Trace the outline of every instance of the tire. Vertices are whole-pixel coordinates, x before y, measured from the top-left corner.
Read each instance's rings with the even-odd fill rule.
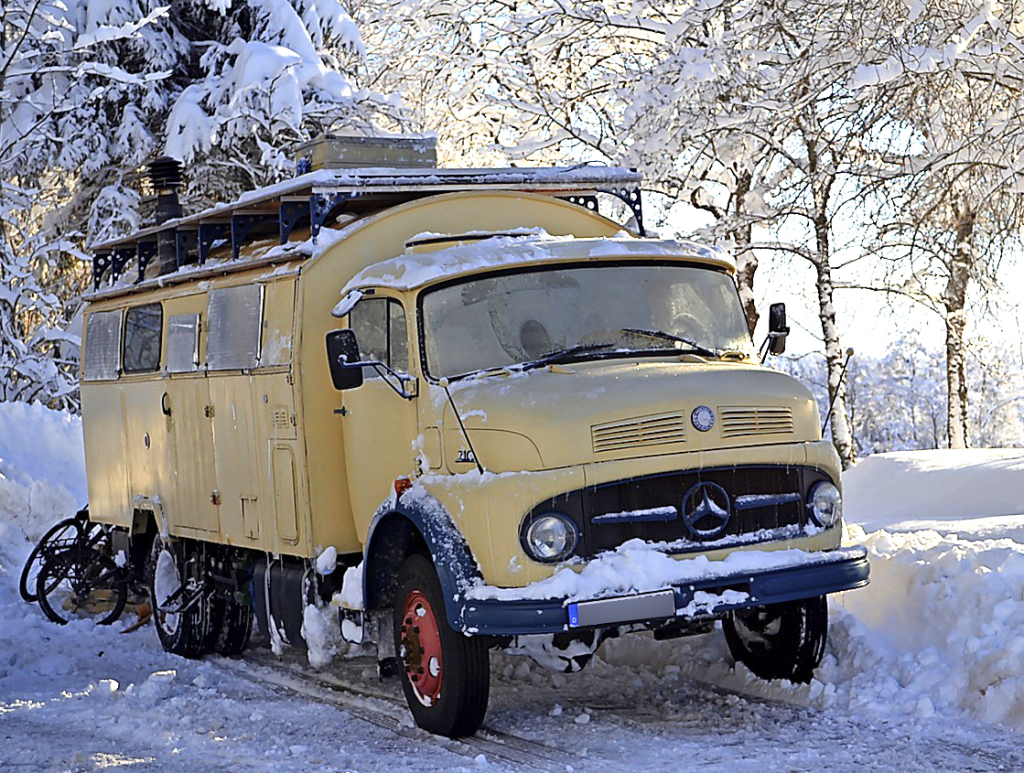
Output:
[[[196,602],[182,612],[169,612],[163,609],[165,603],[179,588],[190,580],[202,581],[203,566],[198,556],[194,556],[195,548],[184,540],[166,541],[158,534],[154,539],[149,567],[150,604],[159,639],[165,651],[188,658],[200,658],[207,650],[214,613],[211,594],[204,592]],[[172,600],[168,606],[173,606],[176,602]]]
[[[36,595],[40,606],[47,618],[61,626],[75,619],[93,619],[98,625],[109,625],[119,618],[126,605],[128,593],[125,575],[110,556],[92,549],[75,546],[48,556],[36,579]]]
[[[453,738],[472,734],[482,725],[489,698],[489,646],[481,637],[470,637],[452,629],[446,619],[443,593],[433,563],[423,555],[413,555],[404,562],[400,570],[394,608],[395,651],[398,655],[400,678],[407,701],[416,724],[431,733]]]
[[[807,683],[811,680],[823,657],[827,638],[828,620],[827,602],[824,595],[797,601],[735,611],[722,622],[727,643],[734,658],[743,663],[757,676],[766,680],[783,679],[798,683]]]
[[[207,643],[207,651],[212,651],[227,657],[239,657],[247,647],[252,634],[254,613],[251,604],[241,603],[233,599],[218,598],[213,601],[214,620]]]
[[[37,601],[36,580],[40,571],[43,567],[47,555],[66,549],[76,544],[82,534],[81,523],[77,517],[64,519],[49,529],[31,551],[22,571],[19,584],[19,591],[23,600],[30,603]]]

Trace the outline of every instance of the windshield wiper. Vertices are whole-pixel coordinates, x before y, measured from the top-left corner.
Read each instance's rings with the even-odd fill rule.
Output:
[[[717,357],[721,354],[720,350],[713,349],[702,345],[690,339],[660,330],[651,330],[636,328],[620,328],[624,332],[647,336],[654,339],[672,341],[685,344],[690,347],[689,351],[693,353],[709,356]]]
[[[582,344],[550,352],[535,360],[522,363],[519,367],[523,371],[561,362],[569,362],[576,359],[579,355],[611,348],[615,345],[611,343],[594,343],[592,344]]]

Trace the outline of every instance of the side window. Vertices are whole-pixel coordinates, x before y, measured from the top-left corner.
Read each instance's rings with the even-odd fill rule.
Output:
[[[87,381],[102,380],[113,380],[118,378],[118,372],[122,325],[122,310],[99,312],[90,315],[87,322],[83,369],[83,379]]]
[[[408,341],[404,308],[398,301],[389,300],[388,310],[389,322],[389,366],[397,372],[404,373],[409,372],[408,349]]]
[[[252,369],[259,365],[263,301],[263,285],[242,285],[233,287],[210,290],[208,297],[207,332],[207,360],[210,370]]]
[[[379,298],[369,298],[361,301],[350,311],[350,327],[355,331],[362,359],[383,362],[397,372],[408,372],[408,343],[404,310],[401,304],[393,299]],[[368,378],[377,376],[368,368],[365,372]]]
[[[159,370],[161,353],[162,307],[158,302],[128,309],[125,316],[124,346],[122,363],[124,374],[153,372]]]
[[[171,373],[196,372],[198,365],[198,352],[199,318],[198,314],[171,315],[168,319],[167,348],[167,370]]]

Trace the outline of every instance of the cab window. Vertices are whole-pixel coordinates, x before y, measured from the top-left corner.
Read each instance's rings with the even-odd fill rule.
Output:
[[[397,372],[408,373],[408,341],[404,308],[397,300],[385,298],[369,298],[361,301],[350,311],[350,326],[356,334],[362,360],[376,360],[384,363]],[[372,371],[367,369],[366,376],[371,377]]]
[[[125,315],[124,347],[122,361],[125,374],[153,372],[160,368],[162,321],[162,304],[156,303],[130,308]]]

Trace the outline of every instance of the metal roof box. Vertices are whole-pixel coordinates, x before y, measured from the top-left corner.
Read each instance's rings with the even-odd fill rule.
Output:
[[[387,168],[420,168],[436,166],[436,138],[428,136],[419,137],[401,136],[348,136],[324,134],[300,146],[297,150],[297,162],[301,165],[309,164],[308,170],[382,167]]]

